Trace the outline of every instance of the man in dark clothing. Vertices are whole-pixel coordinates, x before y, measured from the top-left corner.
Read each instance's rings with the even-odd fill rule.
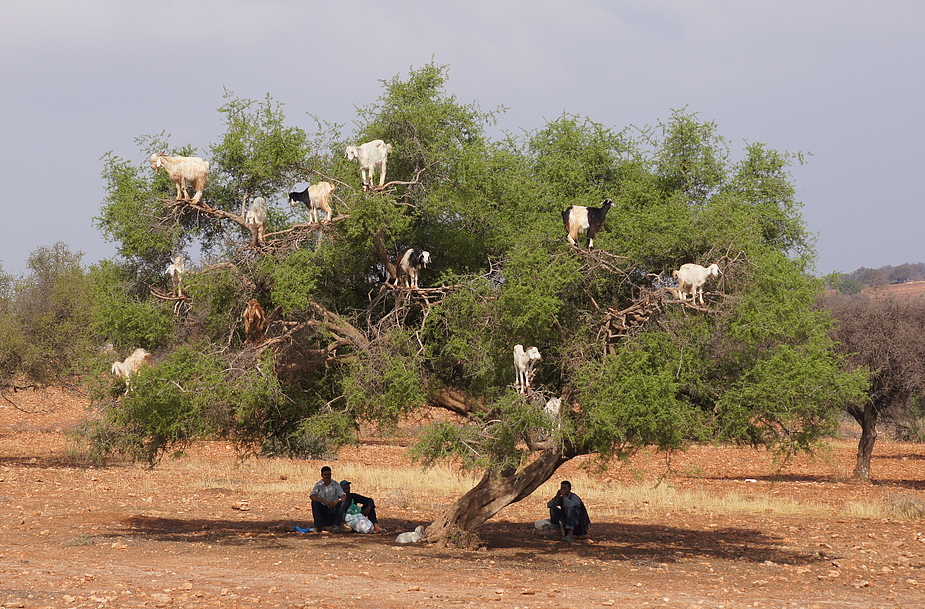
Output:
[[[347,513],[360,513],[369,519],[374,524],[373,532],[376,533],[384,532],[379,524],[373,499],[359,494],[351,492],[351,482],[347,480],[342,480],[340,484],[346,495]]]
[[[554,526],[558,527],[564,541],[574,541],[574,535],[586,535],[590,526],[590,521],[587,511],[580,498],[575,494],[571,492],[571,483],[563,480],[557,493],[546,505],[550,510],[550,518]]]
[[[310,495],[315,531],[320,531],[325,526],[331,526],[334,532],[340,532],[349,503],[345,493],[340,485],[332,481],[331,467],[325,466],[321,470],[322,479],[315,484]]]

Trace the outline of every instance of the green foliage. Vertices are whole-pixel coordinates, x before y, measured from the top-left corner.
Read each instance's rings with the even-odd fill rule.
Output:
[[[211,156],[214,166],[210,171],[216,196],[210,197],[216,207],[234,212],[244,202],[255,196],[270,198],[300,180],[300,167],[306,165],[306,158],[309,153],[306,133],[301,128],[285,126],[285,115],[281,105],[268,95],[263,101],[236,98],[233,93],[225,91],[226,103],[218,111],[224,114],[226,130],[222,140],[211,147]]]
[[[303,418],[281,390],[270,355],[229,372],[220,350],[207,343],[190,343],[179,348],[157,364],[143,367],[132,378],[132,389],[122,396],[118,404],[105,410],[101,419],[85,430],[85,436],[101,455],[118,453],[153,464],[168,450],[181,450],[195,440],[214,438],[231,438],[258,451],[265,443],[273,444],[294,434]]]
[[[426,402],[425,388],[420,373],[421,363],[413,350],[412,337],[403,332],[395,332],[388,337],[389,344],[380,346],[367,357],[355,362],[344,380],[343,391],[348,410],[354,413],[359,420],[375,421],[384,429],[394,428],[402,417]]]
[[[530,141],[530,149],[535,151],[534,166],[538,184],[555,185],[555,190],[548,193],[562,208],[572,203],[579,204],[595,204],[603,198],[610,196],[618,189],[620,182],[620,164],[624,143],[621,137],[602,125],[571,115],[563,115],[540,130]]]
[[[378,102],[362,110],[351,143],[380,138],[394,146],[387,165],[390,188],[364,193],[356,163],[346,162],[337,128],[312,135],[288,125],[278,103],[227,98],[221,109],[227,132],[211,150],[212,176],[204,196],[214,212],[156,201],[165,184],[124,160],[106,157],[109,192],[99,224],[108,237],[118,239],[126,265],[100,269],[98,327],[124,345],[131,341],[156,346],[160,363],[143,373],[97,436],[101,444],[150,460],[197,437],[228,437],[255,451],[322,454],[356,438],[357,422],[375,422],[385,432],[419,409],[443,405],[462,416],[424,431],[414,451],[423,462],[455,457],[472,467],[520,468],[544,447],[556,446],[571,455],[592,451],[611,458],[648,445],[674,450],[701,438],[803,449],[829,429],[836,403],[857,394],[858,379],[843,372],[826,333],[832,324],[828,313],[813,306],[821,284],[809,276],[814,252],[787,167],[803,158],[750,143],[736,161],[715,124],[681,110],[652,130],[616,130],[568,113],[537,129],[494,142],[485,132],[497,116],[447,93],[447,67],[432,64],[385,82]],[[339,217],[325,226],[289,226],[287,211],[276,204],[306,174],[335,182]],[[171,254],[194,245],[204,248],[209,260],[190,272],[180,315],[171,328],[172,303],[152,302],[145,285],[163,285],[163,267]],[[671,271],[686,262],[719,263],[723,276],[711,280],[707,305],[695,308],[664,299],[657,288],[671,285]],[[567,246],[560,213],[571,204],[598,206],[605,196],[615,201],[592,253]],[[389,271],[401,245],[428,249],[433,263],[421,273],[422,291],[396,290]],[[239,226],[242,203],[259,194],[271,202],[271,237],[263,248],[245,248],[250,236]],[[241,312],[249,298],[257,298],[269,315],[272,346],[241,348]],[[538,345],[542,354],[530,396],[513,392],[512,347]],[[653,298],[649,319],[616,338],[606,329],[621,310]],[[551,395],[566,399],[562,421],[553,421],[541,408]]]
[[[447,95],[445,89],[448,67],[431,63],[411,73],[406,80],[397,76],[384,84],[384,92],[378,103],[361,111],[361,117],[368,119],[368,123],[360,132],[369,139],[382,139],[392,145],[396,155],[389,160],[389,174],[392,179],[410,180],[416,172],[433,166],[435,170],[423,177],[425,186],[430,187],[433,182],[453,181],[458,157],[471,147],[479,147],[483,142],[483,125],[494,121],[495,114],[482,112],[476,105],[461,105],[455,96]]]
[[[860,294],[863,290],[863,285],[859,281],[852,279],[846,279],[841,282],[838,288],[838,293],[846,295],[855,295]]]
[[[576,382],[577,398],[588,406],[580,440],[595,452],[608,456],[625,452],[639,446],[654,445],[662,449],[670,450],[682,448],[686,441],[703,438],[703,429],[698,410],[685,400],[682,392],[683,384],[676,371],[676,359],[669,359],[666,355],[680,356],[669,344],[656,345],[664,337],[656,336],[644,336],[629,344],[616,354],[605,357],[602,362],[587,362],[578,372]]]
[[[41,247],[32,252],[27,261],[28,274],[18,280],[7,275],[0,278],[3,295],[0,316],[4,331],[0,335],[0,382],[5,387],[18,378],[22,382],[42,384],[71,384],[74,377],[85,371],[98,343],[93,331],[91,290],[81,263],[82,253],[70,251],[66,244],[59,242],[54,245]]]
[[[172,340],[175,329],[175,319],[169,306],[151,299],[139,299],[130,288],[129,271],[106,260],[91,267],[88,277],[93,293],[93,311],[94,327],[97,334],[104,337],[122,350],[130,351],[137,347],[156,349],[166,347]]]
[[[287,313],[307,309],[312,295],[316,290],[321,270],[317,263],[317,255],[307,250],[299,250],[281,261],[272,263],[270,269],[273,280],[274,289],[273,294],[274,300]]]
[[[108,240],[117,244],[119,254],[126,259],[161,264],[190,237],[184,235],[182,224],[164,222],[165,216],[157,197],[167,196],[163,172],[157,180],[146,174],[145,168],[150,172],[149,164],[138,166],[125,159],[116,156],[109,152],[103,158],[104,165],[103,176],[108,185],[108,194],[100,216],[96,218],[96,225]],[[158,189],[158,179],[162,182]]]

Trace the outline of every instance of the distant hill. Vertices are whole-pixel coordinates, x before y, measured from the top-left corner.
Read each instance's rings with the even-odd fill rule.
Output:
[[[925,263],[904,263],[896,266],[887,265],[876,269],[861,267],[850,273],[834,273],[826,277],[827,287],[846,294],[871,293],[871,291],[895,288],[900,296],[908,296],[910,292],[914,292],[913,296],[919,296],[918,285],[925,281]]]
[[[873,298],[882,297],[891,297],[905,299],[925,298],[925,281],[911,281],[906,283],[896,284],[891,284],[873,288],[863,288],[862,293]]]

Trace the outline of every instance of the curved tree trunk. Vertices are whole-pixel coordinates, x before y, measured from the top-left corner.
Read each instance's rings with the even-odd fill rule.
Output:
[[[868,402],[863,409],[853,408],[849,412],[861,426],[861,436],[859,442],[855,468],[850,480],[860,483],[870,483],[871,465],[871,459],[874,446],[878,434],[877,429],[878,410],[872,402]]]
[[[537,459],[519,471],[511,469],[503,471],[490,470],[486,472],[480,482],[437,518],[425,531],[424,540],[437,543],[444,546],[449,545],[466,548],[474,547],[479,541],[473,530],[505,507],[528,496],[552,476],[559,467],[575,455],[565,454],[561,448],[542,451]]]

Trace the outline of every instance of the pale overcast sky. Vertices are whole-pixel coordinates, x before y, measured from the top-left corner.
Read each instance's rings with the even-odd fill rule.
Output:
[[[22,273],[29,252],[61,240],[84,253],[87,264],[115,254],[92,224],[104,198],[101,157],[108,151],[141,161],[134,137],[167,131],[173,145],[190,144],[203,152],[223,134],[219,108],[225,87],[243,98],[262,99],[267,93],[284,104],[289,123],[312,128],[307,112],[352,129],[356,108],[374,103],[382,92],[382,82],[432,61],[449,66],[449,92],[484,109],[507,106],[500,128],[534,130],[566,111],[615,128],[656,124],[681,107],[715,123],[737,155],[747,142],[762,142],[777,150],[811,153],[807,164],[792,169],[805,219],[818,238],[819,273],[925,261],[922,243],[923,197],[918,175],[925,164],[925,64],[925,1],[785,0],[762,2],[723,0],[465,0],[378,0],[161,0],[145,3],[125,0],[3,0],[0,4],[0,174],[4,187],[0,263],[6,272]]]

